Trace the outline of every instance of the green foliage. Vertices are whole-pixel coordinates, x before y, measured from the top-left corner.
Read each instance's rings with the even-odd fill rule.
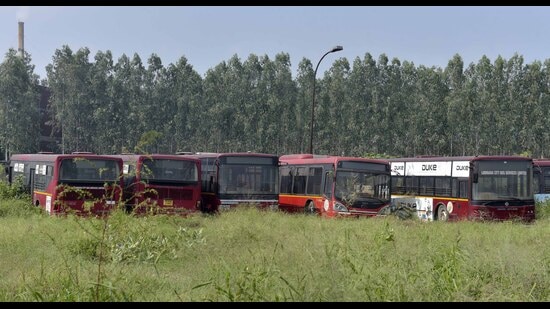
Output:
[[[138,143],[135,148],[135,153],[151,153],[151,147],[155,145],[158,141],[158,139],[162,137],[162,133],[159,132],[154,130],[152,130],[144,133],[143,134],[138,142]]]
[[[537,221],[538,220],[546,220],[550,218],[550,199],[543,202],[537,202],[535,206],[535,211]]]
[[[121,211],[114,211],[110,217],[98,218],[6,215],[0,228],[0,245],[3,249],[0,271],[3,275],[0,297],[2,301],[300,301],[549,301],[550,276],[546,270],[550,253],[543,236],[549,225],[548,219],[539,219],[527,227],[519,222],[437,222],[403,221],[391,216],[372,218],[345,218],[333,219],[253,209],[241,208],[214,216],[161,216],[133,217]]]
[[[142,218],[138,224],[127,225],[129,218],[123,214],[113,213],[110,218],[95,222],[79,222],[90,236],[74,244],[70,250],[72,254],[96,261],[102,260],[114,263],[136,263],[140,262],[151,263],[157,263],[163,257],[171,259],[177,259],[180,248],[188,248],[204,242],[201,230],[190,230],[180,226],[174,231],[168,234],[155,232],[155,225],[147,218]]]
[[[29,54],[25,53],[24,57],[20,57],[15,49],[9,49],[4,60],[0,65],[0,148],[9,153],[15,153],[34,152],[38,150],[38,143],[40,135],[40,127],[38,103],[40,99],[38,77],[34,72],[34,65],[31,64],[31,58]]]
[[[21,177],[16,177],[11,184],[6,181],[0,181],[0,199],[13,199],[30,198],[29,194],[25,192],[25,188],[24,183],[22,175]]]
[[[384,159],[391,158],[391,156],[387,154],[383,153],[374,153],[366,152],[368,153],[364,153],[361,157],[367,158],[380,159]]]
[[[18,197],[4,197],[0,199],[0,218],[9,217],[19,217],[24,218],[35,215],[39,215],[43,213],[41,209],[33,205],[29,197],[26,196],[22,198],[17,196]],[[1,182],[0,184],[0,190],[1,188]]]
[[[532,157],[532,152],[530,150],[526,150],[524,151],[520,153],[519,152],[519,156],[528,157]]]
[[[145,64],[137,53],[132,56],[123,55],[115,62],[110,51],[99,51],[90,62],[90,49],[83,47],[74,52],[66,45],[54,52],[51,64],[47,66],[47,84],[51,92],[49,113],[53,118],[54,129],[63,132],[62,151],[88,150],[100,153],[116,153],[126,148],[141,153],[173,153],[178,150],[227,152],[248,151],[282,154],[307,152],[312,127],[314,153],[380,158],[425,155],[506,155],[519,153],[524,156],[545,157],[549,155],[544,145],[550,144],[550,135],[546,130],[550,116],[550,92],[546,85],[550,75],[550,59],[526,64],[522,56],[516,54],[508,60],[498,56],[494,61],[483,55],[478,62],[465,65],[460,55],[454,55],[445,68],[420,66],[381,54],[377,59],[368,53],[351,61],[345,58],[336,58],[324,75],[314,76],[312,62],[304,58],[298,65],[298,75],[293,79],[290,58],[287,53],[279,53],[273,58],[251,54],[244,62],[237,54],[210,69],[202,78],[184,56],[165,67],[159,56],[153,53]],[[38,100],[36,83],[29,57],[23,61],[11,50],[0,68],[0,106],[0,145],[7,150],[37,149],[36,111],[30,103]],[[316,100],[312,102],[314,79]]]

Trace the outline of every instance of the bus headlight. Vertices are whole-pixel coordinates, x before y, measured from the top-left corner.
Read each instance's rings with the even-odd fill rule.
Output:
[[[349,211],[348,208],[341,203],[339,202],[335,202],[334,205],[334,210],[340,212],[347,212]]]

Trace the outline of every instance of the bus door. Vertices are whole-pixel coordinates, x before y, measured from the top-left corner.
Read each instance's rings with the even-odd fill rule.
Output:
[[[31,167],[29,170],[29,174],[28,177],[29,181],[29,185],[31,196],[35,195],[34,194],[35,182],[35,168]]]
[[[335,175],[333,171],[326,171],[324,174],[324,180],[323,201],[323,208],[325,212],[329,210],[332,205],[333,208],[333,204],[334,196],[333,198],[334,182],[334,177]]]

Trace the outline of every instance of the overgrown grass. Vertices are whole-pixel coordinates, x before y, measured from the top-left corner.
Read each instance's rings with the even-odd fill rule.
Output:
[[[133,217],[118,211],[103,219],[72,217],[51,217],[36,213],[31,209],[26,215],[9,212],[0,218],[0,301],[323,301],[550,301],[550,249],[548,245],[550,222],[546,217],[528,225],[515,222],[463,222],[453,223],[400,220],[393,216],[364,219],[330,219],[243,208],[215,215]],[[9,207],[2,202],[0,208]]]
[[[543,202],[537,202],[536,205],[536,211],[535,209],[536,217],[539,221],[540,220],[550,219],[550,200],[547,200]]]

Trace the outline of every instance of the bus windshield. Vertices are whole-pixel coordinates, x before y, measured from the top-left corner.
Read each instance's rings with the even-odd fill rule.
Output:
[[[274,165],[255,165],[227,164],[219,166],[219,193],[226,194],[277,194],[278,190],[277,186],[278,182],[278,166]]]
[[[64,159],[61,161],[60,174],[60,181],[93,181],[91,182],[100,181],[116,181],[120,172],[116,161],[112,160],[80,158],[72,158],[70,159]]]
[[[474,178],[473,189],[473,200],[502,200],[519,199],[524,200],[533,198],[531,189],[532,177],[532,165],[526,161],[477,161],[477,182]]]
[[[335,197],[349,205],[355,207],[356,204],[364,201],[386,203],[390,198],[390,193],[389,189],[390,183],[390,175],[376,174],[367,172],[349,171],[338,171],[336,175],[335,192]]]
[[[143,165],[141,171],[141,180],[166,182],[177,183],[183,183],[198,182],[198,171],[196,163],[192,161],[165,159],[147,159],[143,161]]]

